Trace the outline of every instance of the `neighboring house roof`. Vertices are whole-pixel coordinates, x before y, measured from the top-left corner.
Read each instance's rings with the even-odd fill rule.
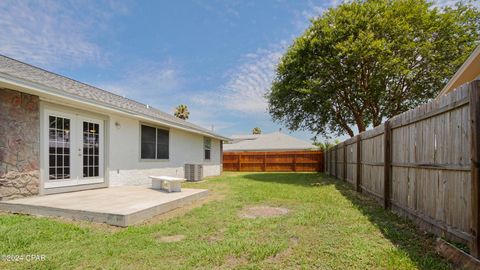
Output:
[[[480,76],[480,44],[467,59],[447,83],[438,96],[442,96],[452,91],[462,85],[469,82],[474,80]]]
[[[262,134],[256,134],[254,135],[234,135],[230,136],[231,141],[229,142],[233,143],[236,143],[243,140],[248,140],[257,139]]]
[[[119,110],[119,111],[144,117],[152,121],[171,126],[223,140],[229,140],[229,138],[219,135],[207,129],[201,127],[149,106],[101,89],[42,69],[2,55],[0,55],[0,82],[14,82],[18,80],[29,82],[36,86],[41,86],[49,92],[68,98],[72,98],[87,102],[93,105],[102,106]]]
[[[224,144],[224,151],[269,151],[303,150],[315,148],[315,146],[310,143],[279,132],[274,132],[274,133],[255,135],[235,135],[231,136],[232,142],[228,144]]]
[[[229,137],[232,139],[241,139],[239,140],[248,139],[255,139],[259,137],[260,136],[265,135],[263,134],[254,134],[250,135],[233,135]]]

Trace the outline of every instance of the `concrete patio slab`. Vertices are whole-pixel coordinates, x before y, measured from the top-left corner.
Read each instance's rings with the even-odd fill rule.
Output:
[[[123,186],[59,194],[26,198],[0,202],[0,210],[9,212],[45,216],[63,217],[75,220],[84,220],[124,227],[141,222],[152,217],[172,210],[207,196],[209,190],[201,189],[189,189],[183,188],[181,192],[177,192],[169,193],[162,191],[140,186]]]

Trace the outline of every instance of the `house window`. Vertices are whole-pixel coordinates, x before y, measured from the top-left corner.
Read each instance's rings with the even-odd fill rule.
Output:
[[[211,139],[206,137],[204,137],[204,159],[206,160],[210,160],[211,156]]]
[[[169,159],[169,131],[167,130],[152,127],[144,125],[141,125],[141,159]]]

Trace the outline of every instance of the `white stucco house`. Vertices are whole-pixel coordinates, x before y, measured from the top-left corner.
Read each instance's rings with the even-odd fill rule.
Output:
[[[222,170],[222,141],[229,139],[209,130],[180,119],[149,106],[103,90],[4,56],[0,56],[0,200],[4,200],[34,195],[39,195],[122,185],[135,185],[149,183],[148,175],[184,176],[184,165],[190,163],[203,164],[203,176],[219,175]]]

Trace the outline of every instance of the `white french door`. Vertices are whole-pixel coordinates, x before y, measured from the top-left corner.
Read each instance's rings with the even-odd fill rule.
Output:
[[[104,182],[104,129],[103,120],[89,117],[78,114],[73,114],[62,112],[46,110],[45,115],[46,120],[44,129],[47,134],[44,136],[47,150],[45,154],[45,188],[50,188],[100,183]]]

